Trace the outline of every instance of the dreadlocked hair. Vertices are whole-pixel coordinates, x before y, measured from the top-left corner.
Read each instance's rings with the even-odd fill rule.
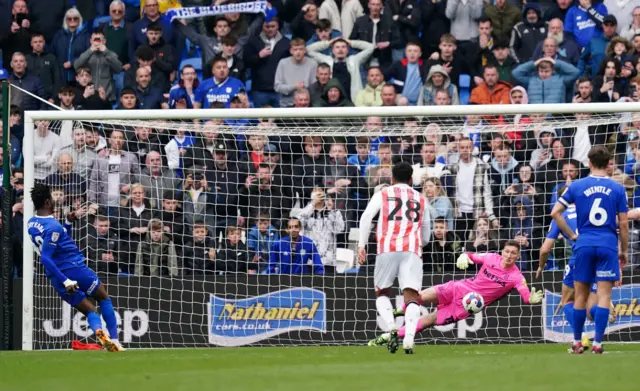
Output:
[[[49,186],[45,184],[40,183],[36,183],[31,190],[30,194],[36,210],[40,209],[40,208],[44,207],[46,201],[51,199],[51,190]]]

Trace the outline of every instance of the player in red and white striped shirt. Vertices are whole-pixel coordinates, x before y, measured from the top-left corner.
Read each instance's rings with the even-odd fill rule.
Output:
[[[415,334],[414,326],[416,326],[420,316],[420,308],[418,301],[422,280],[422,247],[427,244],[430,237],[430,220],[426,199],[417,191],[411,187],[413,168],[406,161],[395,164],[392,170],[394,184],[374,194],[360,220],[358,254],[358,263],[363,264],[366,260],[366,246],[374,217],[379,213],[377,228],[377,244],[378,249],[374,273],[374,281],[376,288],[376,309],[391,331],[391,336],[388,346],[390,352],[395,353],[398,347],[398,339],[391,301],[392,286],[397,276],[406,304],[405,321],[407,332],[403,340],[404,353],[412,354]]]

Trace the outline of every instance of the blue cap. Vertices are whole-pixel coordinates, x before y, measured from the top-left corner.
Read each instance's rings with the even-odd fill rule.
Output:
[[[0,80],[7,79],[8,79],[9,75],[8,71],[6,69],[0,68]]]

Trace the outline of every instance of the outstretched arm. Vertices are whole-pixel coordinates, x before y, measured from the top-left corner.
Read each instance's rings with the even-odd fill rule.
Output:
[[[536,272],[535,278],[538,279],[547,262],[550,253],[555,241],[554,239],[546,238],[542,245],[540,249],[539,262],[539,266]]]

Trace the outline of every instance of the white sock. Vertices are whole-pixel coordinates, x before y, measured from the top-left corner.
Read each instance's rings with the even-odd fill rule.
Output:
[[[407,307],[405,311],[405,335],[403,341],[403,348],[412,348],[414,344],[414,340],[416,332],[416,328],[420,317],[420,307],[415,303],[410,303]]]
[[[387,325],[389,330],[396,330],[397,328],[395,324],[395,319],[393,313],[393,307],[391,303],[390,298],[386,296],[379,296],[376,300],[376,307],[379,314]]]

